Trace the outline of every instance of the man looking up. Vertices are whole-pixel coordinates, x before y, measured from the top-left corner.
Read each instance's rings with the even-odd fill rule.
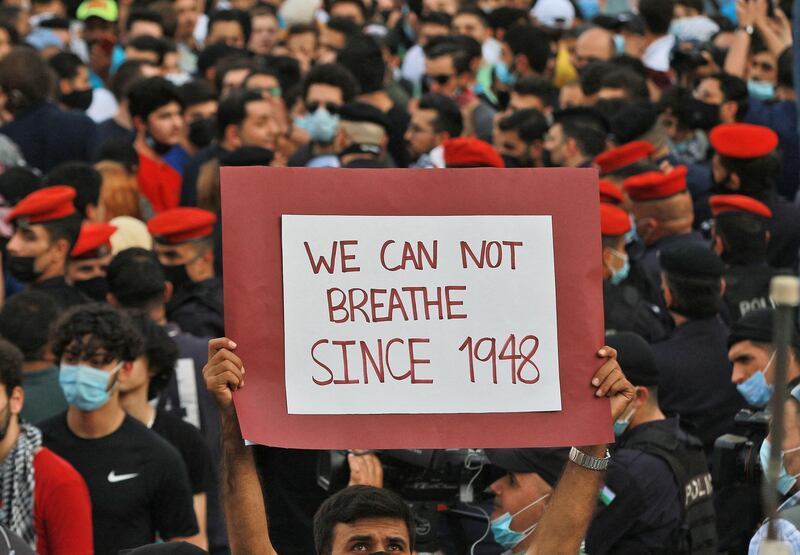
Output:
[[[223,310],[221,281],[215,277],[213,227],[218,218],[211,212],[197,208],[183,207],[165,211],[148,221],[148,230],[155,240],[154,248],[167,280],[173,285],[173,295],[167,306],[168,317],[186,331],[200,337],[220,335],[223,329]]]
[[[65,186],[54,186],[35,191],[20,201],[5,217],[6,223],[13,223],[15,227],[14,233],[7,246],[8,258],[4,262],[10,274],[31,289],[40,290],[52,297],[60,307],[64,308],[85,302],[86,298],[81,292],[66,283],[65,278],[67,258],[78,237],[81,219],[74,206],[75,189]]]
[[[72,464],[86,481],[92,501],[95,551],[99,553],[114,553],[155,541],[157,536],[166,541],[190,537],[197,533],[190,488],[185,468],[178,452],[164,440],[124,412],[119,401],[120,385],[131,380],[134,362],[143,350],[142,339],[125,315],[107,305],[97,303],[74,308],[65,314],[55,330],[52,348],[55,358],[60,361],[60,383],[69,404],[67,411],[40,424],[45,445]]]

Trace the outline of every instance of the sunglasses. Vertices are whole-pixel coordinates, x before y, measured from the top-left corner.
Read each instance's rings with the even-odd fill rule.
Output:
[[[265,94],[273,98],[282,96],[282,90],[279,86],[277,87],[271,87],[265,88],[261,87],[253,88],[252,90],[263,96]]]
[[[425,78],[429,86],[435,82],[436,83],[441,86],[447,84],[455,75],[441,74],[438,75],[426,75]]]
[[[319,102],[313,101],[306,103],[306,110],[310,113],[316,112],[321,106],[325,108],[329,113],[333,114],[337,114],[340,110],[340,106],[332,102],[327,102],[323,104]]]

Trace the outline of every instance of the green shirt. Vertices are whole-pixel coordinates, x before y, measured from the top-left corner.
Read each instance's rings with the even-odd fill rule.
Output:
[[[68,406],[59,383],[59,369],[55,365],[39,371],[31,372],[23,372],[23,387],[25,396],[21,417],[34,424],[66,411]]]

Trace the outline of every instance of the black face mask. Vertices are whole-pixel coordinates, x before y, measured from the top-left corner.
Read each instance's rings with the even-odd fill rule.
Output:
[[[542,153],[542,162],[544,167],[559,167],[559,166],[553,163],[550,152],[547,150],[543,150]]]
[[[178,290],[191,285],[192,282],[188,275],[185,264],[171,265],[162,265],[162,269],[164,273],[166,280],[172,283],[174,289]]]
[[[214,118],[204,118],[193,121],[189,126],[188,137],[191,143],[198,148],[203,148],[209,145],[214,138],[216,131],[216,126]]]
[[[91,104],[93,99],[93,91],[91,88],[86,90],[76,91],[60,96],[60,102],[69,108],[85,112]]]
[[[35,270],[35,257],[9,256],[6,262],[6,268],[13,277],[19,281],[26,284],[35,282],[42,274],[42,272]]]
[[[720,118],[719,113],[720,107],[719,105],[703,102],[692,97],[688,102],[689,125],[693,128],[708,131],[720,123]]]
[[[77,281],[74,284],[75,287],[90,298],[97,301],[105,301],[108,290],[108,285],[106,279],[98,276],[87,280]]]
[[[174,145],[169,144],[160,142],[155,139],[148,131],[145,138],[147,145],[151,147],[160,157],[168,153],[172,149]]]

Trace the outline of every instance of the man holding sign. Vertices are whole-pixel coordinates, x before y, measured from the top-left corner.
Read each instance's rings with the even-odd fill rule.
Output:
[[[248,554],[269,555],[276,553],[269,538],[267,512],[251,449],[245,445],[233,403],[233,392],[243,388],[245,372],[243,362],[235,353],[237,344],[225,337],[209,341],[209,361],[204,370],[207,387],[219,406],[223,432],[223,496],[232,555]],[[318,555],[343,555],[353,551],[411,553],[414,539],[413,521],[406,505],[396,494],[371,486],[351,486],[330,497],[320,508],[315,518],[314,536]],[[521,529],[513,548],[524,540],[529,545],[526,554],[577,553],[593,512],[603,473],[608,464],[606,444],[571,449],[569,456],[570,461],[548,501],[547,508],[536,522],[528,526],[530,541]],[[616,350],[604,346],[596,354],[604,361],[592,379],[596,397],[608,397],[611,401],[611,417],[615,420],[624,414],[634,395],[634,388],[625,378],[616,359]],[[512,532],[513,516],[508,521],[503,529]]]

